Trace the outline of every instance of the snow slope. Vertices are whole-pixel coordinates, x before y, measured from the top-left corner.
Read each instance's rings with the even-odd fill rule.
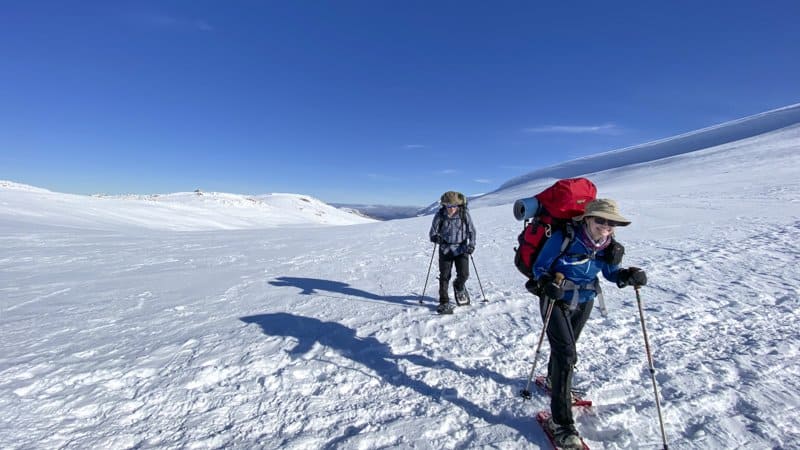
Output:
[[[789,106],[735,120],[676,136],[630,147],[571,160],[560,164],[538,170],[512,179],[503,184],[497,191],[504,192],[511,188],[520,187],[525,188],[532,180],[568,178],[634,164],[650,162],[746,139],[784,128],[800,124],[800,103]],[[496,195],[491,194],[481,197],[480,203],[477,199],[474,204],[489,204]]]
[[[36,217],[19,215],[13,206],[32,202],[30,192],[5,189],[0,206],[0,447],[7,449],[165,448],[308,449],[446,448],[535,449],[550,445],[532,417],[549,403],[541,394],[526,402],[516,394],[525,384],[541,326],[538,309],[512,264],[512,249],[521,226],[512,216],[512,203],[553,181],[536,179],[492,194],[498,206],[472,207],[479,240],[468,288],[476,302],[442,318],[434,313],[435,272],[427,282],[424,305],[418,305],[433,247],[427,240],[430,217],[338,227],[277,227],[261,229],[187,231],[186,218],[153,202],[130,207],[155,209],[164,224],[139,228],[119,225],[128,207],[98,208],[98,198],[40,199]],[[798,312],[800,308],[799,246],[800,218],[800,127],[796,126],[703,150],[590,174],[604,196],[614,197],[634,223],[617,234],[626,247],[626,263],[646,268],[651,283],[641,291],[670,449],[800,448],[800,384]],[[577,426],[593,449],[661,448],[661,439],[634,292],[604,283],[609,317],[592,316],[579,343],[580,358],[575,381],[595,403],[594,409],[577,412]],[[105,225],[99,230],[87,223],[91,213]]]
[[[23,226],[48,223],[55,225],[86,229],[105,230],[132,228],[164,229],[178,231],[190,231],[220,229],[240,229],[303,225],[345,225],[374,222],[373,220],[340,210],[312,197],[294,194],[272,194],[253,196],[224,193],[189,192],[160,195],[86,196],[57,193],[9,181],[0,181],[0,217]]]

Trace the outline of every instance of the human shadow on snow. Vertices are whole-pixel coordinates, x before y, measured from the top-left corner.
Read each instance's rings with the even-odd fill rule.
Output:
[[[274,286],[293,286],[301,289],[300,295],[311,295],[326,291],[339,293],[349,296],[361,297],[371,300],[392,302],[407,305],[418,305],[419,296],[380,296],[367,291],[351,287],[351,285],[347,283],[337,281],[313,278],[280,276],[268,283]],[[424,297],[428,300],[433,300],[433,297]]]
[[[286,313],[270,313],[239,318],[246,323],[259,325],[267,336],[295,337],[299,342],[287,352],[293,357],[299,357],[310,351],[316,343],[335,350],[340,354],[374,371],[386,382],[392,385],[409,387],[420,394],[436,400],[449,402],[461,408],[472,417],[480,418],[490,424],[504,425],[516,430],[527,439],[542,445],[547,442],[542,433],[538,433],[539,439],[535,440],[533,434],[535,417],[519,417],[503,413],[496,415],[462,397],[455,390],[430,386],[423,382],[407,375],[398,365],[399,360],[405,360],[418,366],[451,370],[462,376],[474,377],[477,383],[482,378],[488,378],[513,388],[517,381],[492,371],[480,368],[464,368],[446,360],[433,360],[424,356],[411,354],[394,354],[388,345],[371,336],[365,337],[357,336],[355,330],[335,322],[325,322],[315,318],[299,316]]]

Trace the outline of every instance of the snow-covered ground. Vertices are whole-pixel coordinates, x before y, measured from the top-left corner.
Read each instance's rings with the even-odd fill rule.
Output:
[[[513,249],[521,224],[512,217],[513,200],[535,193],[553,180],[533,180],[490,195],[485,206],[476,200],[472,210],[480,241],[473,259],[488,303],[480,304],[481,288],[475,273],[467,284],[475,302],[448,317],[435,315],[435,261],[422,307],[418,304],[433,248],[426,238],[431,216],[339,227],[301,226],[228,230],[191,224],[187,213],[165,211],[158,203],[117,199],[114,208],[98,207],[100,199],[0,186],[0,449],[255,448],[271,449],[480,448],[503,449],[546,448],[550,445],[532,417],[549,403],[541,394],[526,402],[517,395],[527,378],[541,326],[538,308],[512,263]],[[800,260],[800,125],[709,149],[589,175],[604,196],[615,198],[634,224],[617,232],[627,251],[625,264],[646,268],[650,282],[641,292],[670,448],[800,448],[800,367],[799,363]],[[576,383],[594,402],[594,408],[577,412],[577,425],[592,449],[660,448],[661,436],[634,291],[604,283],[609,317],[592,316],[580,341]],[[157,214],[140,213],[139,208],[159,208]],[[121,225],[136,216],[137,226]]]

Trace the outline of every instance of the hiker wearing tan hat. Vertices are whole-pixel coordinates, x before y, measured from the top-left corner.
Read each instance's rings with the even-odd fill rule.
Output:
[[[577,361],[576,342],[591,313],[596,297],[602,307],[602,293],[599,282],[598,273],[621,288],[628,285],[643,286],[647,281],[645,271],[635,267],[620,269],[625,248],[614,239],[615,228],[629,226],[631,222],[622,215],[616,202],[610,199],[595,199],[586,206],[584,214],[575,218],[574,222],[563,231],[557,229],[544,245],[533,266],[533,274],[538,285],[541,312],[547,328],[547,335],[551,351],[548,366],[547,382],[551,390],[551,417],[549,425],[559,448],[583,448],[573,420],[571,405],[571,394],[573,370]],[[533,286],[526,285],[533,291]]]
[[[622,216],[619,211],[617,204],[614,200],[608,199],[595,199],[588,204],[584,214],[575,218],[579,221],[587,217],[597,217],[610,220],[614,222],[614,226],[628,226],[631,222]],[[613,233],[608,233],[609,235]]]

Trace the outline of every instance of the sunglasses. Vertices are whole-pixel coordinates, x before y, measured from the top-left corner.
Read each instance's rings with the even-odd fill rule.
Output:
[[[620,226],[622,224],[619,222],[599,217],[592,217],[592,219],[596,224],[601,225],[606,225],[612,227]]]
[[[453,204],[448,204],[446,203],[442,205],[447,208],[457,208],[458,206],[459,205]]]

